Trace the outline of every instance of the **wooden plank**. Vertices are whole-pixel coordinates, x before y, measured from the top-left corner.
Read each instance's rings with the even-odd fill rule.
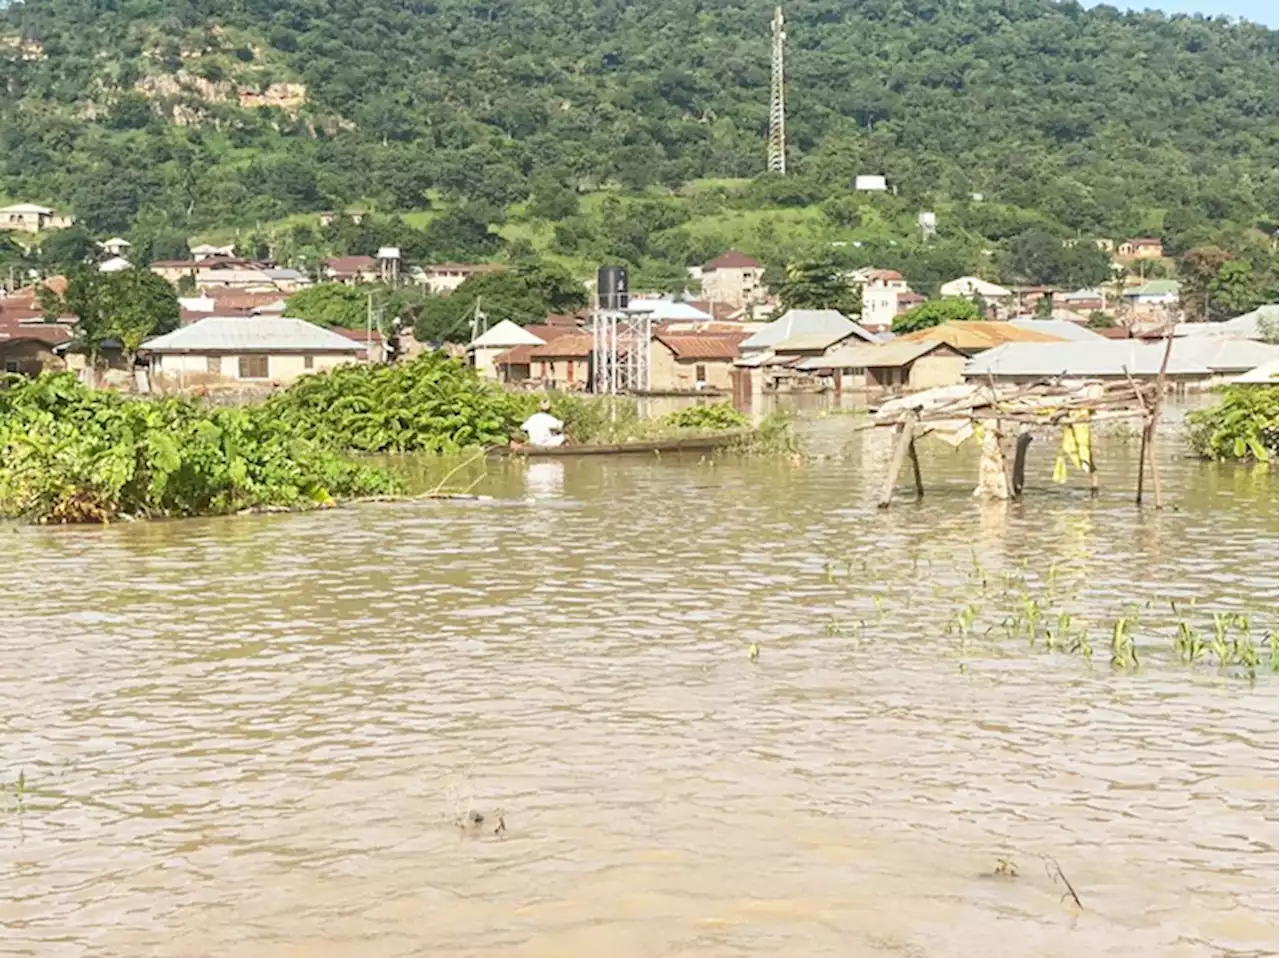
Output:
[[[908,444],[908,454],[912,467],[917,501],[922,500],[924,496],[924,490],[920,465],[915,444],[914,438],[911,438]]]
[[[895,445],[889,468],[877,508],[886,509],[890,505],[897,478],[902,468],[912,441],[914,429],[914,414],[909,414],[895,426]]]
[[[1149,435],[1146,445],[1146,451],[1151,471],[1152,488],[1155,506],[1158,510],[1163,508],[1159,470],[1155,447],[1156,434],[1166,395],[1166,372],[1173,346],[1172,329],[1166,332],[1166,347],[1156,382],[1156,396],[1151,410],[1148,429]]]

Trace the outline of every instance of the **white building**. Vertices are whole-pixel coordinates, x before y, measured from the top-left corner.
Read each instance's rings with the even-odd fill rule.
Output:
[[[888,190],[886,177],[882,175],[856,175],[854,182],[854,188],[856,191],[879,192],[884,192]]]
[[[889,328],[899,311],[899,294],[912,292],[904,277],[898,271],[885,269],[862,269],[851,272],[848,277],[851,283],[860,285],[862,292],[862,312],[860,322],[865,328]]]
[[[477,337],[467,347],[468,358],[481,376],[490,379],[498,379],[497,370],[493,361],[498,355],[518,346],[540,346],[546,344],[544,340],[509,320],[503,320]]]
[[[302,320],[279,316],[215,317],[206,318],[144,343],[141,351],[151,356],[151,373],[171,379],[178,385],[223,381],[248,381],[288,383],[302,375],[357,360],[364,348],[363,344]]]

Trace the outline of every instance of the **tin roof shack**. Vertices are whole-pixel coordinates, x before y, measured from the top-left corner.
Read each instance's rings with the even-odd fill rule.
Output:
[[[739,344],[742,334],[670,332],[661,329],[653,338],[650,345],[650,393],[726,392],[732,389],[733,364],[740,356]]]
[[[534,385],[532,373],[535,368],[531,354],[535,346],[541,345],[563,336],[582,332],[574,323],[562,321],[569,317],[553,317],[547,318],[561,321],[523,327],[524,331],[536,338],[539,342],[520,344],[498,352],[492,359],[494,374],[499,381],[510,384],[523,383]]]
[[[861,388],[877,392],[913,392],[962,382],[967,356],[943,341],[923,342],[893,341],[877,345],[865,344],[839,347],[822,357],[803,359],[795,365],[801,370],[810,370],[832,377],[836,390]]]
[[[1044,332],[1024,329],[1009,322],[989,321],[966,321],[945,323],[898,337],[898,341],[915,342],[942,341],[969,357],[1007,343],[1045,343],[1062,342],[1059,338]]]
[[[71,340],[72,334],[67,326],[55,323],[4,321],[0,323],[0,372],[30,376],[35,376],[46,371],[62,370],[67,367],[55,348]]]
[[[266,384],[286,384],[305,374],[356,361],[365,348],[363,344],[302,320],[278,316],[252,316],[248,317],[209,317],[144,343],[143,350],[150,358],[153,383],[159,388],[211,384],[232,381],[245,381]]]

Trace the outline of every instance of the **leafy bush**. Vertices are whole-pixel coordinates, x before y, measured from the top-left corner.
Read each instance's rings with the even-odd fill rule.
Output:
[[[348,461],[316,443],[294,436],[289,426],[259,407],[208,410],[189,400],[129,398],[85,388],[69,373],[56,373],[29,380],[13,379],[0,394],[0,515],[50,522],[106,521],[121,516],[184,516],[222,514],[259,507],[310,508],[330,504],[335,499],[394,491],[398,484],[387,472]]]
[[[1280,411],[1280,391],[1273,385],[1235,385],[1220,388],[1221,398],[1213,407],[1188,413],[1187,437],[1192,450],[1205,459],[1267,461],[1277,455]]]
[[[664,416],[663,422],[668,425],[679,428],[705,430],[727,430],[743,428],[749,424],[748,418],[728,402],[690,406]]]
[[[978,306],[970,300],[960,297],[945,297],[941,299],[927,301],[894,319],[892,325],[892,332],[899,334],[904,334],[951,322],[981,320],[982,316]]]
[[[529,400],[505,392],[481,380],[473,369],[438,352],[428,352],[409,362],[392,366],[351,364],[302,378],[287,389],[269,398],[263,407],[265,413],[291,429],[294,434],[335,449],[363,452],[455,452],[463,448],[506,444],[520,424]]]

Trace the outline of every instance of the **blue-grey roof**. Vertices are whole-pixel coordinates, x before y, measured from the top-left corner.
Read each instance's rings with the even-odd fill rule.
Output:
[[[336,352],[356,354],[363,348],[362,344],[300,319],[269,315],[243,317],[208,317],[144,343],[142,349],[158,353],[180,353],[214,351],[223,352]]]
[[[793,309],[744,340],[740,345],[740,349],[746,351],[772,347],[783,341],[803,336],[830,336],[829,341],[836,341],[842,335],[852,335],[866,342],[874,341],[870,334],[835,309]]]
[[[1280,318],[1280,304],[1267,304],[1259,307],[1252,311],[1222,322],[1194,322],[1178,323],[1175,328],[1175,336],[1186,336],[1229,337],[1244,339],[1264,339],[1268,334],[1262,327],[1269,325],[1273,333]]]

